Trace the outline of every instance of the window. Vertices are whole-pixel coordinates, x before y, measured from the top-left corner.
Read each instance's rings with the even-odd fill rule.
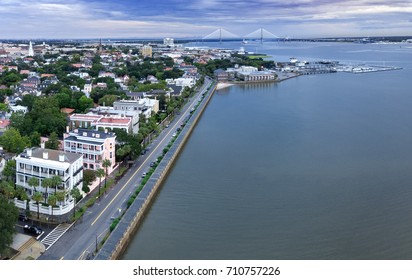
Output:
[[[112,152],[110,152],[110,158],[112,158]]]

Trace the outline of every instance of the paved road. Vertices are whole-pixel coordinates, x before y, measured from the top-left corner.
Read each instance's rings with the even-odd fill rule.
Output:
[[[144,155],[140,156],[119,182],[91,207],[87,209],[84,215],[47,250],[39,259],[49,260],[64,259],[73,260],[82,259],[86,259],[96,250],[96,242],[100,242],[108,231],[113,219],[119,216],[126,209],[127,201],[131,195],[139,185],[142,179],[142,173],[147,172],[150,168],[150,163],[154,161],[162,154],[163,150],[170,141],[172,136],[183,121],[190,114],[190,110],[196,105],[200,97],[207,89],[213,81],[205,77],[205,83],[197,93],[186,104],[175,118],[148,147],[148,152]]]

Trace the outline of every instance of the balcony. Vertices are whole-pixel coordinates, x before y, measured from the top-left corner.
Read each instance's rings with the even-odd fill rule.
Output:
[[[65,151],[66,151],[70,152],[75,153],[98,155],[103,155],[104,151],[102,150],[96,150],[86,149],[74,147],[65,147]]]

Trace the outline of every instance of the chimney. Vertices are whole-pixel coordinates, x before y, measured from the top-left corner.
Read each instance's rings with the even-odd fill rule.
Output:
[[[48,159],[48,152],[43,152],[43,159]]]
[[[69,127],[70,126],[66,126],[66,133],[69,133],[70,132]]]
[[[42,142],[40,145],[42,149],[45,149],[45,142]]]
[[[65,160],[65,155],[63,154],[59,154],[59,160],[60,162],[64,162]]]
[[[27,149],[26,153],[27,151],[27,156],[31,157],[32,155],[32,149],[31,148]]]

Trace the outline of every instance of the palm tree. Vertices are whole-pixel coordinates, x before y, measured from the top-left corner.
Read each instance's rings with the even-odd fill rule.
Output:
[[[48,192],[48,188],[51,187],[52,187],[53,182],[51,178],[44,178],[41,183],[42,185],[45,189],[44,197],[45,203],[47,198]]]
[[[33,200],[36,201],[37,205],[37,219],[39,219],[39,205],[40,201],[44,200],[43,199],[43,195],[39,192],[35,192],[32,197]]]
[[[105,159],[102,161],[102,165],[105,169],[105,177],[106,175],[105,182],[105,190],[107,186],[108,168],[109,167],[111,166],[111,161],[109,159]]]
[[[61,203],[62,202],[64,202],[66,196],[66,192],[62,191],[57,191],[55,195],[57,199],[57,201]]]
[[[36,177],[30,177],[27,182],[30,187],[34,188],[34,192],[37,192],[36,187],[39,186],[39,179]]]
[[[13,186],[7,181],[1,181],[0,184],[0,189],[1,191],[4,195],[7,200],[8,200],[12,197],[15,192],[15,190]]]
[[[105,171],[101,168],[100,168],[96,170],[96,175],[99,179],[99,187],[98,194],[100,200],[100,195],[101,183],[102,177],[106,176],[105,175]]]
[[[56,175],[54,175],[51,179],[52,185],[51,183],[52,187],[56,188],[55,189],[55,195],[57,192],[57,188],[62,182],[62,178],[60,176]]]
[[[17,198],[23,201],[26,200],[30,199],[29,198],[25,190],[22,186],[16,186],[16,197],[19,197]]]
[[[55,194],[51,194],[48,198],[48,203],[52,208],[52,219],[51,219],[53,222],[53,206],[54,208],[57,204],[57,196]]]
[[[60,204],[60,206],[62,202],[64,202],[66,196],[66,192],[64,191],[59,191],[54,194],[56,196],[57,202],[61,203]]]

